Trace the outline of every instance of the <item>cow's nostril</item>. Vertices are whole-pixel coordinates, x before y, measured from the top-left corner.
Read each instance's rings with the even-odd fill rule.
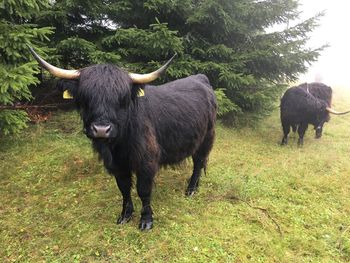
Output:
[[[111,125],[108,125],[106,128],[106,134],[108,134],[111,130]]]
[[[99,138],[105,138],[109,137],[112,130],[112,126],[110,125],[100,125],[92,124],[91,126],[91,130],[94,137]]]

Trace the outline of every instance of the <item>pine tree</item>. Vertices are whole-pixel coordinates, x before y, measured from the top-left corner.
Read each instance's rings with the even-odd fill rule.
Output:
[[[61,65],[67,67],[82,67],[93,63],[106,62],[115,63],[134,72],[146,72],[152,70],[177,51],[179,56],[162,81],[166,81],[202,72],[207,75],[216,91],[219,102],[219,115],[235,119],[245,113],[252,113],[256,116],[263,116],[271,110],[288,82],[297,80],[298,75],[307,70],[307,65],[316,60],[323,47],[312,49],[307,48],[308,35],[317,25],[318,15],[289,27],[287,27],[299,18],[298,0],[170,0],[146,0],[142,1],[120,0],[88,1],[74,0],[56,1],[52,9],[42,15],[39,21],[42,26],[56,26],[53,45],[56,46]],[[285,29],[278,32],[271,32],[271,27],[279,25]]]
[[[28,51],[27,45],[29,44],[36,47],[39,52],[44,51],[40,47],[42,41],[47,40],[47,35],[52,31],[48,28],[37,28],[35,24],[30,24],[32,18],[41,10],[48,7],[48,0],[29,0],[25,1],[17,0],[4,0],[0,2],[0,98],[0,106],[13,105],[17,102],[25,100],[30,100],[32,97],[29,89],[30,85],[38,84],[38,80],[35,75],[39,73],[39,69],[36,62],[31,61],[32,59]],[[0,134],[4,134],[15,133],[25,127],[28,120],[26,112],[21,110],[0,110]]]
[[[308,35],[316,26],[320,15],[315,16],[292,27],[287,27],[289,23],[299,19],[298,0],[219,0],[161,0],[131,1],[125,0],[116,2],[113,6],[115,10],[110,18],[119,26],[114,35],[106,38],[102,41],[105,47],[122,55],[123,59],[129,61],[146,61],[150,59],[158,60],[175,51],[182,55],[168,73],[172,79],[186,76],[197,73],[203,73],[207,75],[217,92],[220,107],[219,114],[228,116],[234,119],[242,113],[250,112],[261,117],[272,109],[276,100],[285,88],[287,82],[297,80],[299,74],[307,71],[307,65],[316,60],[323,47],[311,50],[307,48]],[[283,31],[269,33],[271,27],[276,25],[285,26]],[[158,30],[157,34],[153,35],[153,30]],[[162,34],[158,35],[160,27]]]
[[[107,52],[102,49],[101,44],[102,39],[109,35],[114,31],[109,27],[108,14],[111,10],[109,3],[111,1],[77,0],[62,0],[60,1],[54,1],[50,8],[43,11],[36,19],[36,23],[43,27],[48,26],[56,28],[55,29],[48,47],[50,47],[55,50],[52,58],[59,58],[59,60],[53,61],[56,65],[68,68],[78,68],[97,63],[120,63],[121,56],[114,52]]]

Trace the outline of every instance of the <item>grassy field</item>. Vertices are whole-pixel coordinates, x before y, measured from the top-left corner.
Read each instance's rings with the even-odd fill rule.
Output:
[[[140,202],[134,189],[133,193],[137,214],[129,224],[121,226],[114,224],[121,208],[121,196],[112,177],[108,176],[92,151],[89,142],[81,132],[81,123],[76,113],[56,113],[49,122],[29,127],[21,136],[2,139],[0,145],[0,254],[1,262],[163,262],[350,262],[350,123],[350,116],[335,116],[326,124],[323,137],[319,140],[314,139],[314,131],[310,128],[306,135],[303,148],[297,148],[297,135],[292,136],[288,146],[280,148],[281,131],[278,111],[256,128],[229,129],[219,124],[217,128],[217,139],[209,161],[208,173],[203,177],[199,193],[192,198],[185,198],[184,193],[187,179],[191,172],[190,160],[176,168],[164,169],[157,175],[153,198],[155,228],[145,233],[138,230]],[[340,111],[350,105],[350,93],[338,89],[335,93],[334,105]]]

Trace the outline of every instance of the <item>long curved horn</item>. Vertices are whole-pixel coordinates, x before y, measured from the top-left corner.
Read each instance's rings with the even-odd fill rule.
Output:
[[[139,84],[145,84],[153,81],[163,74],[169,66],[173,59],[176,57],[177,53],[175,53],[172,58],[169,59],[167,63],[157,70],[153,72],[146,74],[129,73],[129,75],[133,82]]]
[[[79,78],[80,74],[81,73],[77,70],[68,70],[59,68],[54,66],[50,64],[44,60],[34,51],[32,47],[28,46],[28,47],[30,51],[33,56],[41,66],[47,70],[53,75],[60,78],[69,79],[75,79]]]
[[[327,107],[326,110],[330,113],[337,115],[343,115],[349,113],[350,111],[340,112],[338,112],[336,111],[331,108]]]

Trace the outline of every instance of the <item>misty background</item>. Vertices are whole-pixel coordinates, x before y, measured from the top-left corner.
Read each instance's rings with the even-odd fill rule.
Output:
[[[319,20],[320,26],[311,34],[311,38],[309,42],[309,47],[318,47],[326,44],[330,45],[321,54],[317,62],[313,63],[306,74],[300,76],[300,82],[305,82],[320,81],[331,86],[335,86],[350,87],[349,64],[350,59],[349,44],[349,31],[348,27],[350,24],[349,10],[350,4],[348,1],[340,0],[335,0],[331,1],[327,0],[301,0],[299,10],[302,11],[301,18],[304,19],[308,18],[322,11],[325,11],[325,15]]]

